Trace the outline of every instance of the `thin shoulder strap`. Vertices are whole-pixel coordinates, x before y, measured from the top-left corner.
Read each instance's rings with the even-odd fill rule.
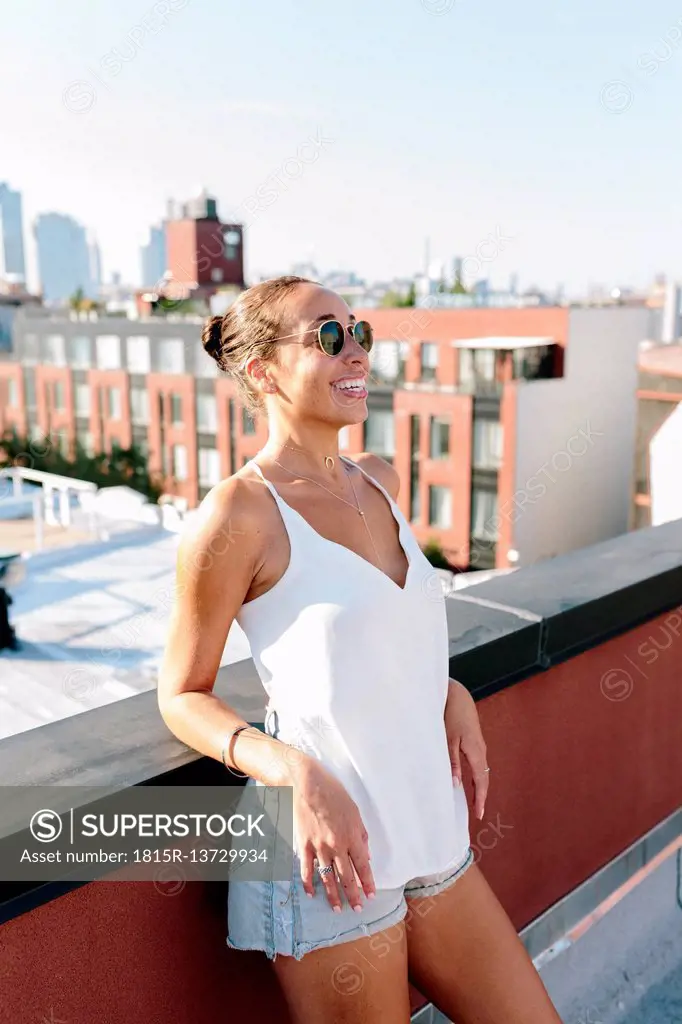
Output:
[[[360,470],[360,471],[374,486],[378,488],[391,503],[394,504],[394,500],[377,479],[360,466],[359,464],[350,459],[345,456],[341,455],[341,459],[348,464]]]
[[[273,483],[265,477],[260,466],[252,458],[246,463],[254,468],[272,494],[284,518],[286,518],[289,510],[289,507],[279,494]]]

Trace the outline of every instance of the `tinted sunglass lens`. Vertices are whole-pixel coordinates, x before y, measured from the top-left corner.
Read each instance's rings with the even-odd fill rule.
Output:
[[[320,344],[324,352],[331,356],[336,356],[341,352],[344,342],[344,331],[342,325],[337,321],[328,321],[319,327],[319,336]]]
[[[356,340],[363,348],[367,353],[371,350],[373,343],[373,334],[371,325],[366,321],[358,321],[354,327],[354,335]]]

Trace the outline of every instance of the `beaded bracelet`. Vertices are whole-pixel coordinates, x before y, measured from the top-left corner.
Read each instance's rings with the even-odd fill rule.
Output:
[[[235,728],[230,734],[221,751],[221,758],[224,765],[229,771],[238,775],[238,777],[248,777],[248,773],[243,773],[227,764],[225,760],[225,752],[230,746],[233,740],[238,734],[240,732],[251,727],[250,725],[246,724]]]

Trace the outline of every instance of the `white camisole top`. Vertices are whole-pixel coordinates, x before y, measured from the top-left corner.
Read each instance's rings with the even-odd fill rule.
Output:
[[[254,460],[249,462],[264,480],[277,504],[290,540],[290,561],[283,575],[270,590],[243,605],[236,617],[250,644],[252,657],[278,721],[277,738],[320,760],[341,783],[357,805],[368,833],[372,869],[377,888],[398,888],[413,879],[454,868],[465,860],[469,847],[468,809],[464,789],[453,784],[443,716],[449,685],[448,636],[444,593],[431,565],[422,552],[402,512],[384,488],[355,462],[343,460],[358,468],[386,498],[399,528],[399,539],[410,565],[403,589],[375,565],[343,545],[323,537],[282,498]]]

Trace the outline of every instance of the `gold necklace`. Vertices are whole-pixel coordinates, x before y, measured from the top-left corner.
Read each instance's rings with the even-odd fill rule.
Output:
[[[331,471],[335,465],[335,459],[331,456],[327,455],[324,458],[325,467]],[[304,452],[312,454],[316,454],[318,453],[313,453],[309,450],[305,449],[295,448],[292,446],[282,442],[279,444],[283,447],[289,448],[292,450],[300,452]]]
[[[326,490],[335,497],[342,501],[357,511],[364,523],[366,528],[380,568],[384,571],[383,563],[380,557],[374,541],[364,512],[360,506],[351,476],[345,463],[344,468],[352,488],[355,501],[355,505],[340,496],[319,482],[311,478],[294,473],[286,467],[281,464],[278,460],[273,458],[273,461],[281,468],[294,477],[298,477],[312,483],[316,484]]]

